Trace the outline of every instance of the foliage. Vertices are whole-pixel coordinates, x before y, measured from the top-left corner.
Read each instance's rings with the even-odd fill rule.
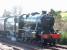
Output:
[[[5,8],[3,15],[3,17],[10,17],[11,13],[9,10],[8,12]]]
[[[8,17],[15,16],[13,17],[17,16],[20,16],[22,12],[22,8],[20,7],[14,7],[11,9],[12,11],[9,10],[9,11],[5,9],[2,17]]]
[[[62,12],[60,11],[54,11],[52,8],[50,12],[54,17],[55,19],[55,26],[54,24],[55,27],[58,26],[57,29],[60,30],[61,30],[62,26],[61,18],[62,18],[60,14]],[[57,25],[56,26],[56,24],[57,24]]]
[[[61,40],[60,44],[66,44],[67,46],[67,32],[63,32],[61,38],[62,42]]]

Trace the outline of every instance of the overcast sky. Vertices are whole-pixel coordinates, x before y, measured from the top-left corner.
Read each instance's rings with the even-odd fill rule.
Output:
[[[67,10],[67,0],[0,0],[0,16],[2,16],[4,9],[6,9],[10,11],[11,11],[11,10],[14,6],[21,7],[22,8],[24,13],[32,12],[36,11],[47,10],[48,11],[52,8],[55,10],[60,10],[64,11]]]

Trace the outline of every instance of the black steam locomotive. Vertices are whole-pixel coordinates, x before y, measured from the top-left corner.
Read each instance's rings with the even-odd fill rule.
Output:
[[[41,43],[42,46],[43,44],[43,46],[48,44],[53,45],[55,45],[57,39],[60,39],[61,35],[56,33],[54,30],[53,25],[54,27],[54,17],[50,14],[45,14],[45,12],[42,13],[44,14],[34,13],[31,15],[27,14],[29,15],[23,15],[19,17],[19,26],[18,35],[18,39],[22,39],[22,41],[32,41],[32,42],[36,41]]]
[[[46,12],[44,12],[41,14],[40,14],[37,12],[29,14],[24,14],[18,17],[11,16],[13,17],[0,18],[0,29],[1,27],[0,31],[0,35],[6,33],[4,34],[8,34],[6,36],[10,38],[14,37],[19,41],[30,42],[35,43],[33,42],[37,42],[44,46],[45,45],[49,45],[47,44],[51,45],[55,45],[57,40],[60,39],[61,35],[55,32],[53,27],[54,25],[54,21],[55,23],[54,18],[51,14],[46,14]]]

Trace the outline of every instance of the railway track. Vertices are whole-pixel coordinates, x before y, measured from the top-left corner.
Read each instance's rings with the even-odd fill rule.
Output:
[[[0,38],[0,43],[2,43],[2,45],[7,45],[8,47],[12,47],[13,49],[14,50],[67,50],[67,46],[57,45],[58,46],[48,47],[42,48],[34,45],[21,43],[17,42],[13,42],[6,39]]]

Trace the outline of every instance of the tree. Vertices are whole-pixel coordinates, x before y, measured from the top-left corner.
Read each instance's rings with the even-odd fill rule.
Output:
[[[56,14],[55,17],[55,23],[56,23],[58,27],[56,28],[59,30],[61,30],[63,26],[61,18],[62,18],[60,14],[62,12],[60,11],[56,11],[55,14]]]
[[[13,10],[13,15],[16,16],[20,16],[22,13],[22,8],[20,7],[14,7]]]
[[[3,15],[3,17],[10,17],[11,13],[9,10],[8,12],[5,8]]]
[[[61,30],[63,26],[61,18],[62,18],[60,14],[62,12],[60,11],[54,11],[52,8],[50,11],[50,15],[51,13],[52,15],[55,19],[55,24],[54,25],[55,29]]]

